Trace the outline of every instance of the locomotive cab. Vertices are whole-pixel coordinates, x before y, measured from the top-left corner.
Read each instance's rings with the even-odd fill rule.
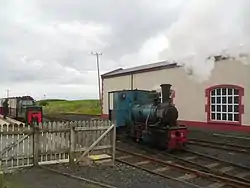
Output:
[[[14,97],[4,98],[0,99],[0,114],[3,114],[3,107],[2,102],[6,100],[7,98],[8,102],[8,112],[7,116],[14,119],[30,124],[34,122],[39,123],[43,122],[42,121],[42,107],[38,106],[35,104],[35,100],[30,96],[23,96],[19,97]]]
[[[25,117],[26,121],[26,123],[30,124],[35,123],[39,124],[38,123],[42,122],[42,107],[36,105],[34,99],[30,97],[22,97],[19,102],[18,109],[19,107],[19,112],[18,116],[21,117]]]

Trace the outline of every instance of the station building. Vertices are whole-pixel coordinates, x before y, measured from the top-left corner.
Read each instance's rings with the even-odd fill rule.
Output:
[[[102,76],[102,113],[103,117],[108,117],[108,92],[118,90],[137,89],[150,90],[154,90],[157,85],[160,89],[160,84],[171,84],[174,91],[174,103],[179,111],[179,121],[189,126],[217,128],[225,130],[233,129],[238,130],[245,130],[250,131],[250,65],[245,65],[239,61],[226,59],[227,58],[216,57],[215,67],[212,71],[210,78],[207,81],[200,83],[191,78],[184,69],[176,64],[171,64],[165,61],[126,69],[121,68],[104,74]]]

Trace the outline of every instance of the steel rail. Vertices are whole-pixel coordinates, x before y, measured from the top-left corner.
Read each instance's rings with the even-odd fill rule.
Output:
[[[233,144],[222,142],[209,141],[205,140],[197,139],[191,138],[193,139],[188,139],[192,141],[197,141],[206,143],[219,144],[228,146],[233,147],[235,147],[243,149],[250,150],[250,146],[246,146],[235,144]]]
[[[178,160],[183,163],[183,162],[187,164],[194,166],[192,167],[197,167],[202,170],[206,172],[208,172],[219,175],[245,182],[250,183],[250,180],[242,177],[238,177],[233,175],[231,175],[225,172],[221,172],[217,170],[214,170],[210,168],[197,163],[183,158],[180,156],[174,155],[168,152],[161,151],[157,151],[148,147],[144,146],[140,146],[140,148],[153,154],[159,155],[160,154],[164,156],[170,157]],[[246,170],[250,172],[250,167],[239,164],[235,164],[235,163],[217,158],[212,156],[206,155],[203,154],[198,152],[192,151],[188,149],[184,149],[185,153],[189,153],[204,159],[206,159],[214,161],[221,163],[221,165],[228,165],[233,166],[239,169]]]
[[[198,145],[203,146],[219,149],[230,151],[244,153],[248,153],[249,155],[250,151],[250,147],[238,145],[231,144],[227,144],[222,142],[218,142],[208,141],[196,139],[189,139],[188,144]]]
[[[132,163],[126,161],[118,158],[114,159],[119,162],[123,163],[129,166],[135,167],[136,168],[147,172],[152,174],[157,175],[164,178],[172,180],[178,182],[191,186],[197,188],[203,188],[203,187],[187,182],[186,181],[180,180],[176,178],[174,178],[165,174],[158,172],[156,172],[152,170],[146,168]],[[120,149],[119,149],[115,149],[119,151],[125,151]],[[128,154],[132,155],[131,154],[130,151]],[[127,153],[126,151],[125,153]],[[147,157],[146,159],[148,159]]]
[[[247,170],[249,170],[250,172],[250,167],[239,164],[234,163],[229,161],[220,159],[215,157],[206,155],[198,152],[196,151],[192,151],[188,149],[185,149],[185,152],[191,153],[199,156],[213,160],[224,163],[234,166],[239,167],[237,168],[241,168]]]
[[[70,121],[68,119],[60,117],[51,116],[47,115],[43,115],[43,118],[47,119],[51,121]]]
[[[190,161],[181,157],[167,153],[165,153],[162,155],[168,156],[192,165],[197,167],[209,173],[212,173],[221,176],[226,177],[232,179],[236,179],[234,180],[245,182],[250,184],[250,180],[245,178],[239,177],[232,175],[229,174],[224,172],[220,172],[219,170],[215,170],[211,169],[210,168],[199,164],[195,162]],[[204,155],[194,152],[187,150],[184,151],[191,153],[195,155],[197,155],[203,158],[213,160],[219,162],[223,164],[224,163],[229,164],[238,168],[242,168],[248,170],[250,170],[248,167],[232,163],[228,161],[226,161],[213,157]]]
[[[229,138],[238,139],[246,140],[250,140],[250,137],[249,136],[241,135],[243,136],[239,135],[235,135],[220,133],[213,133],[212,135],[216,137],[217,136],[218,137],[227,138],[225,137]]]
[[[130,155],[135,156],[160,164],[176,168],[189,172],[201,177],[210,178],[214,180],[219,181],[228,185],[239,187],[250,187],[250,183],[248,183],[222,176],[213,174],[208,172],[205,172],[198,170],[192,168],[186,167],[182,165],[172,163],[158,159],[143,155],[143,154],[133,152],[129,151],[119,148],[115,149],[118,151],[120,151],[126,153]]]
[[[146,146],[140,145],[139,148],[149,152],[153,155],[160,155],[169,157],[175,159],[179,160],[182,164],[184,163],[196,168],[197,167],[201,170],[205,171],[206,172],[211,173],[222,176],[232,179],[237,179],[235,180],[242,181],[248,183],[250,183],[250,180],[243,177],[239,177],[234,175],[232,175],[226,172],[220,172],[219,170],[213,169],[210,168],[202,165],[196,162],[191,161],[180,156],[174,155],[168,152],[160,151],[153,149],[150,148]],[[233,166],[239,169],[239,170],[243,170],[243,174],[245,170],[250,172],[250,168],[246,166],[240,164],[236,164],[232,162],[224,160],[218,158],[193,151],[187,149],[183,150],[186,151],[183,153],[190,153],[196,156],[198,156],[202,159],[205,159],[212,160],[211,162],[215,161],[221,163],[218,165],[228,165]],[[128,142],[130,141],[125,141]]]

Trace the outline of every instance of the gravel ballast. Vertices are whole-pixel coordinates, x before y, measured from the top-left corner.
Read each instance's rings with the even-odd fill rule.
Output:
[[[208,131],[194,130],[190,130],[188,137],[191,138],[199,139],[209,141],[224,143],[228,143],[238,145],[246,146],[250,146],[250,139],[249,135],[242,133],[227,133]],[[250,166],[250,159],[249,154],[240,153],[240,152],[229,151],[221,149],[212,148],[203,146],[193,145],[191,144],[187,147],[191,149],[189,150],[196,151],[202,153],[206,155],[215,157],[232,162],[237,164],[241,164],[246,166]],[[225,137],[223,137],[223,134],[225,134]]]
[[[200,139],[202,140],[226,143],[235,144],[237,145],[250,146],[250,137],[248,133],[239,133],[215,131],[207,130],[203,129],[197,130],[193,129],[189,129],[188,138],[192,139],[192,138],[196,139]]]
[[[225,150],[210,148],[201,146],[191,145],[193,146],[189,146],[189,149],[193,151],[197,151],[198,152],[206,155],[211,156],[224,160],[229,161],[236,164],[239,164],[250,167],[250,159],[249,154],[240,153],[227,151]]]
[[[166,179],[156,175],[151,174],[147,172],[127,165],[120,163],[116,162],[115,167],[98,165],[90,166],[77,166],[71,167],[67,165],[54,165],[50,167],[58,170],[86,178],[87,178],[104,183],[115,186],[121,188],[178,188],[193,188],[194,186],[189,185],[172,180]]]

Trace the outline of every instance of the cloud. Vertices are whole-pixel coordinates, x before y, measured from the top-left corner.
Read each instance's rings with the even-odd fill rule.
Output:
[[[52,83],[50,84],[43,84],[35,82],[31,83],[23,83],[22,85],[18,84],[14,84],[8,85],[9,86],[2,84],[3,88],[8,88],[9,90],[9,95],[12,96],[17,96],[28,95],[32,96],[37,100],[47,98],[52,98],[69,99],[67,100],[74,99],[97,99],[98,97],[98,88],[93,84],[89,85],[85,85],[79,86],[78,84],[74,84],[60,85]],[[3,89],[0,93],[1,96],[6,96],[7,91]]]
[[[66,0],[43,1],[35,0],[9,0],[0,2],[0,57],[1,83],[0,90],[3,97],[5,94],[5,89],[10,88],[13,95],[29,92],[33,96],[41,97],[45,94],[49,97],[87,98],[96,97],[98,92],[97,87],[96,66],[95,57],[89,54],[92,51],[102,52],[100,63],[102,73],[116,68],[119,66],[131,66],[143,64],[155,59],[159,50],[158,43],[161,39],[161,31],[172,23],[177,18],[179,9],[182,5],[182,1],[160,0],[156,3],[149,0],[140,0],[136,1],[130,0],[124,1],[108,0],[104,1],[94,0],[88,1],[74,0],[70,1]],[[152,47],[156,48],[151,51]]]
[[[250,7],[250,0],[244,0],[233,1],[223,0],[211,0],[205,1],[195,0],[191,0],[183,9],[177,21],[172,24],[170,28],[166,29],[165,36],[169,42],[169,46],[161,52],[160,57],[164,59],[170,59],[184,65],[188,69],[192,69],[196,80],[203,81],[209,78],[211,71],[214,67],[214,59],[209,57],[217,55],[223,55],[238,58],[246,63],[246,58],[248,58],[248,64],[250,61],[249,57],[250,53],[250,13],[249,15]]]
[[[128,0],[124,1],[110,0],[70,0],[9,0],[0,2],[0,62],[1,78],[0,95],[4,96],[7,88],[11,89],[11,95],[18,95],[25,92],[33,96],[40,98],[45,95],[49,98],[97,98],[98,94],[96,64],[96,57],[89,53],[93,52],[102,52],[100,59],[101,74],[119,67],[130,67],[160,60],[177,60],[190,68],[194,69],[194,73],[201,72],[203,77],[207,76],[213,68],[213,60],[207,62],[203,59],[209,55],[222,53],[224,48],[228,48],[227,54],[239,55],[239,52],[248,53],[249,26],[249,0],[228,1],[224,0],[160,0],[156,1],[148,0]],[[241,50],[237,47],[244,43]]]

